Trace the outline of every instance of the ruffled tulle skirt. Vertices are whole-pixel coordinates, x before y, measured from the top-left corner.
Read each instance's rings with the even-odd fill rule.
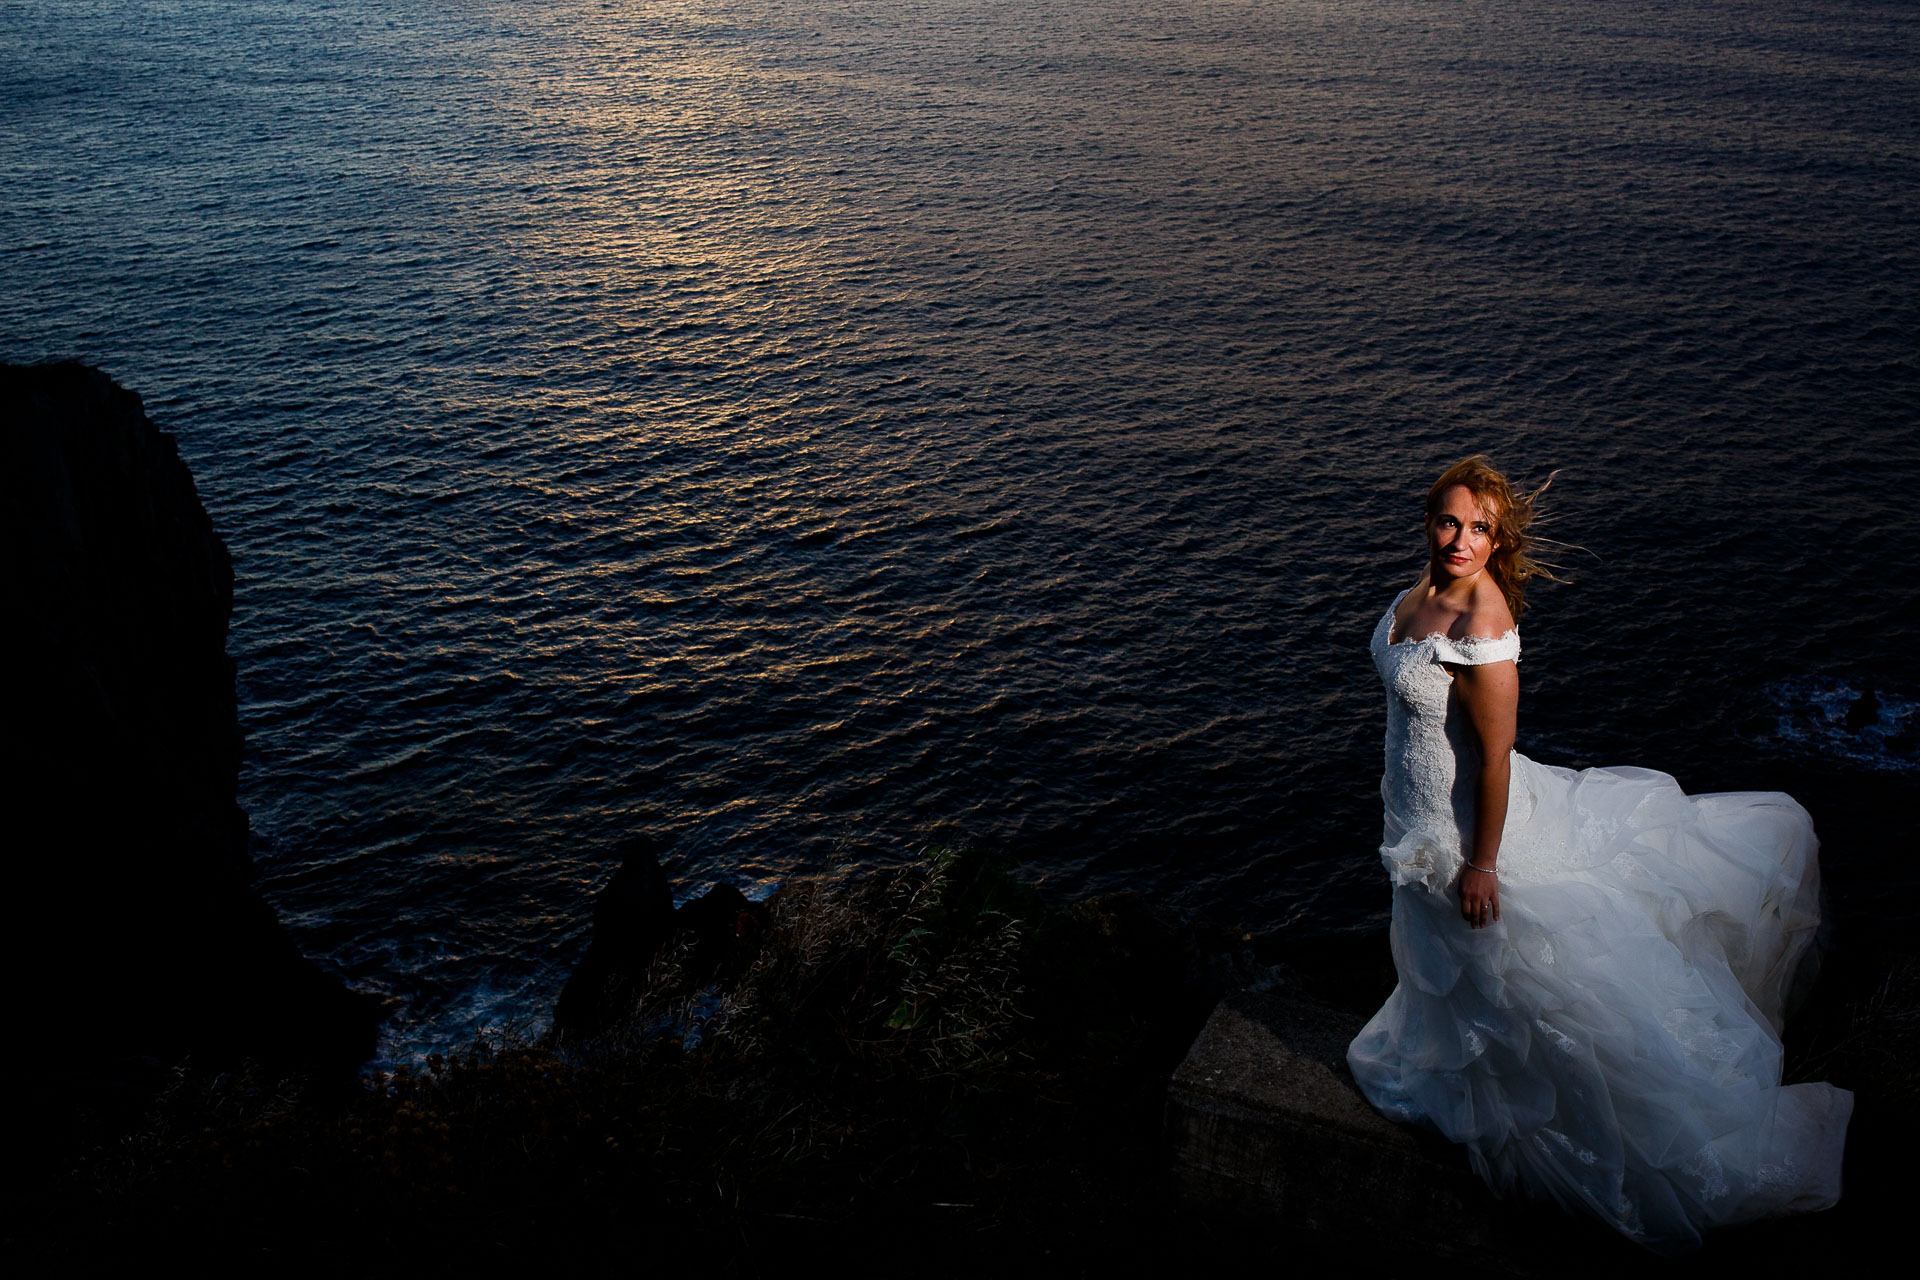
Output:
[[[1515,755],[1517,803],[1501,845],[1501,922],[1475,931],[1460,918],[1457,900],[1458,842],[1432,832],[1390,830],[1384,855],[1395,880],[1392,940],[1400,984],[1348,1050],[1353,1076],[1375,1107],[1393,1118],[1428,1125],[1467,1147],[1473,1165],[1497,1193],[1521,1192],[1595,1215],[1652,1249],[1673,1254],[1697,1247],[1703,1229],[1778,1213],[1822,1209],[1836,1202],[1851,1093],[1826,1084],[1781,1085],[1780,1027],[1792,980],[1818,923],[1817,844],[1806,812],[1777,792],[1685,796],[1668,776],[1644,770],[1558,770]]]

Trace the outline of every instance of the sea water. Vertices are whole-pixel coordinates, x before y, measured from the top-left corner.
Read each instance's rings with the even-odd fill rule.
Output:
[[[0,6],[0,359],[96,362],[177,435],[238,574],[233,630],[259,882],[310,953],[396,1004],[387,1053],[401,1058],[549,1008],[626,835],[656,837],[685,893],[896,862],[939,840],[1000,843],[1053,895],[1128,888],[1259,931],[1376,929],[1387,901],[1377,857],[1381,697],[1364,649],[1375,618],[1421,566],[1420,499],[1441,465],[1483,449],[1528,482],[1562,468],[1547,501],[1570,587],[1543,587],[1525,620],[1521,749],[1548,761],[1656,766],[1694,790],[1786,786],[1826,825],[1909,803],[1920,775],[1915,566],[1920,534],[1920,7],[1869,0],[1218,0],[80,0]],[[1829,879],[1913,915],[1911,860],[1829,842]]]

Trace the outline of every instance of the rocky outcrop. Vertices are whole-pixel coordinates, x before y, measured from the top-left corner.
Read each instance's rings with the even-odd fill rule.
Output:
[[[145,416],[139,399],[96,370],[70,363],[34,367],[0,366],[0,519],[10,566],[7,762],[8,973],[16,983],[15,1024],[60,1063],[191,1057],[214,1063],[250,1057],[294,1068],[350,1068],[370,1053],[377,1011],[301,954],[251,884],[247,818],[235,800],[241,747],[232,662],[224,653],[233,571],[173,441]]]
[[[653,980],[656,962],[668,954],[694,984],[734,978],[753,960],[769,919],[766,905],[750,901],[736,886],[718,885],[676,910],[672,888],[659,863],[657,845],[641,837],[625,845],[621,864],[595,901],[593,935],[589,947],[567,982],[555,1006],[553,1031],[557,1042],[574,1043],[625,1030]]]

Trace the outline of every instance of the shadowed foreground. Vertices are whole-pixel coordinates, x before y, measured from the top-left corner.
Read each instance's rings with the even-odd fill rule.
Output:
[[[38,1195],[9,1246],[44,1265],[103,1267],[161,1255],[323,1273],[443,1272],[513,1264],[625,1268],[673,1259],[770,1273],[805,1255],[860,1269],[942,1273],[1027,1262],[1074,1274],[1302,1260],[1391,1269],[1434,1252],[1380,1205],[1350,1204],[1334,1218],[1277,1222],[1253,1205],[1183,1201],[1167,1174],[1162,1129],[1167,1083],[1221,989],[1252,983],[1324,1010],[1367,1003],[1390,972],[1380,940],[1251,946],[1163,916],[1129,896],[1049,906],[983,854],[940,851],[896,873],[794,886],[771,901],[762,936],[734,974],[696,969],[701,938],[670,940],[622,1016],[565,1044],[494,1044],[419,1071],[372,1077],[347,1098],[305,1095],[294,1082],[181,1068],[135,1135],[80,1152]],[[1863,1123],[1849,1158],[1849,1196],[1835,1212],[1720,1233],[1703,1258],[1716,1263],[1842,1256],[1891,1231],[1895,1156],[1912,1137],[1913,965],[1831,965],[1819,996],[1828,1012],[1797,1039],[1798,1076],[1813,1072],[1859,1090]],[[1505,1205],[1454,1179],[1468,1231],[1493,1244],[1481,1263],[1520,1274],[1545,1257],[1580,1275],[1675,1266],[1553,1211]],[[1337,1175],[1338,1144],[1307,1128],[1298,1165]]]

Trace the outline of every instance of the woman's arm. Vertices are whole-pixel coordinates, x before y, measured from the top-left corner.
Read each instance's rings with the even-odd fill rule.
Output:
[[[1471,926],[1477,928],[1499,919],[1498,881],[1493,873],[1507,814],[1511,759],[1517,725],[1518,683],[1516,663],[1505,661],[1476,666],[1448,666],[1454,677],[1454,691],[1478,746],[1480,761],[1474,781],[1475,823],[1466,846],[1469,862],[1460,879],[1461,910]]]

